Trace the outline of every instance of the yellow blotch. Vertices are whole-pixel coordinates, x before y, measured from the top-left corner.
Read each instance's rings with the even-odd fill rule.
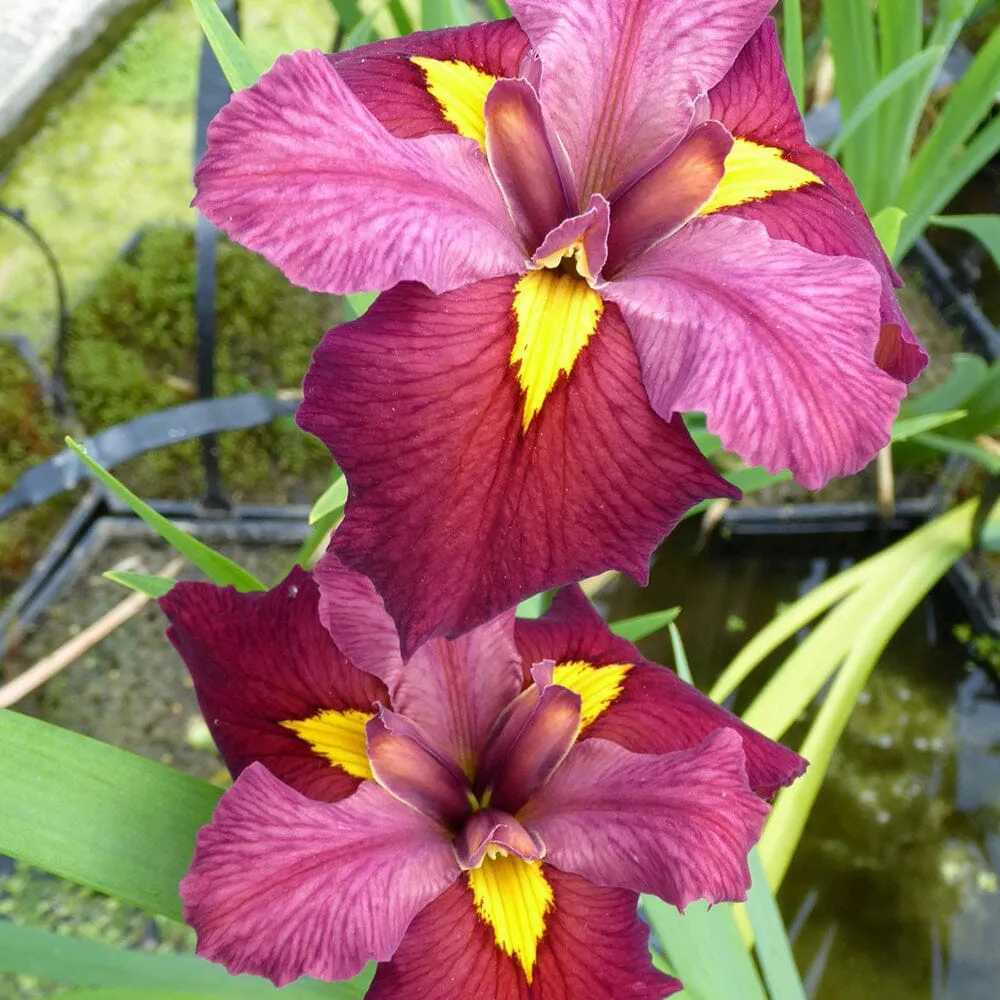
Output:
[[[476,140],[485,151],[485,127],[484,106],[487,95],[498,78],[486,73],[471,65],[457,60],[440,60],[419,56],[411,56],[410,60],[421,69],[425,77],[428,91],[436,101],[445,119],[457,128],[459,134]]]
[[[374,714],[356,710],[324,710],[307,719],[282,721],[281,725],[293,731],[310,746],[312,750],[355,777],[368,780],[373,778],[366,752],[365,726]]]
[[[580,277],[557,270],[543,269],[529,271],[515,284],[513,306],[518,328],[509,364],[517,367],[516,375],[523,394],[523,428],[525,432],[557,382],[560,374],[569,375],[577,358],[595,331],[604,307],[603,299]]]
[[[724,175],[715,193],[700,211],[702,215],[712,213],[724,208],[731,207],[763,199],[774,193],[797,190],[810,184],[821,184],[822,180],[811,172],[783,158],[782,150],[735,137],[731,151],[724,162]]]
[[[625,678],[631,668],[629,664],[613,664],[596,666],[583,661],[571,661],[555,665],[553,672],[553,683],[571,689],[581,697],[581,731],[595,721],[617,698],[621,692]]]
[[[524,971],[528,985],[532,982],[538,945],[546,929],[546,917],[553,904],[552,890],[543,873],[540,861],[526,862],[515,856],[501,855],[485,858],[481,866],[468,872],[468,880],[478,915],[492,928],[498,948],[518,961]]]

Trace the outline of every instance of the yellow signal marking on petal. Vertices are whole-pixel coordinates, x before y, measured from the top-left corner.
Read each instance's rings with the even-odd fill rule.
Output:
[[[492,928],[498,948],[520,963],[529,986],[532,981],[538,945],[546,929],[546,917],[553,905],[553,893],[538,861],[527,862],[514,855],[486,856],[481,866],[468,872],[468,880],[478,915]]]
[[[622,691],[625,678],[631,668],[630,664],[612,664],[596,666],[583,661],[569,661],[555,665],[553,672],[553,682],[577,693],[581,699],[581,731],[595,721],[615,701]]]
[[[600,295],[578,276],[547,268],[528,272],[515,284],[513,306],[517,327],[515,342],[510,359],[511,366],[517,366],[516,375],[523,394],[523,430],[527,429],[562,374],[569,375],[577,358],[595,331],[605,306]]]
[[[426,80],[428,91],[437,103],[445,119],[457,128],[459,134],[474,139],[485,149],[485,127],[484,106],[487,95],[498,78],[486,73],[474,66],[458,60],[440,60],[419,56],[411,56],[410,60],[421,69]]]
[[[372,780],[373,776],[366,753],[365,726],[374,714],[356,710],[323,710],[306,719],[281,721],[282,726],[292,730],[311,747],[314,752],[341,768],[352,776],[366,780]]]
[[[724,164],[724,175],[712,198],[701,208],[700,214],[710,214],[724,208],[736,206],[763,199],[774,193],[797,190],[810,184],[823,184],[820,177],[784,158],[782,150],[736,137]]]

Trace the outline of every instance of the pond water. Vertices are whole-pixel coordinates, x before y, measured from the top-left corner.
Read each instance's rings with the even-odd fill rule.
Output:
[[[1000,869],[1000,693],[991,674],[972,663],[951,632],[963,613],[944,586],[919,608],[891,643],[854,711],[778,899],[788,924],[796,933],[796,957],[818,1000],[996,1000],[1000,978],[1000,904],[996,874]],[[612,619],[679,604],[684,609],[678,622],[697,685],[706,690],[747,639],[774,616],[776,610],[865,553],[846,551],[843,539],[813,540],[818,553],[794,552],[772,540],[740,540],[710,546],[709,556],[692,554],[697,532],[685,525],[660,551],[647,591],[623,582],[601,600]],[[646,654],[670,664],[669,640],[660,635],[644,642]],[[737,711],[749,701],[754,690],[747,689],[736,700]],[[794,746],[803,727],[788,736]]]

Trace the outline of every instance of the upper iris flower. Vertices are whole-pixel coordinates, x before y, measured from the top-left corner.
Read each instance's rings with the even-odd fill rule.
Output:
[[[758,836],[768,807],[760,798],[802,773],[800,757],[756,733],[661,667],[643,661],[634,646],[613,636],[577,589],[563,591],[544,620],[518,623],[507,613],[456,641],[433,640],[403,666],[396,631],[369,581],[329,560],[322,569],[323,598],[310,576],[299,570],[271,593],[242,595],[205,584],[179,584],[161,603],[172,622],[170,636],[189,666],[206,720],[236,780],[199,836],[191,869],[181,886],[186,918],[198,931],[198,952],[236,972],[261,973],[281,985],[303,974],[333,981],[356,975],[370,959],[379,962],[368,1000],[659,1000],[680,986],[650,965],[647,929],[636,914],[637,893],[652,892],[680,907],[696,899],[743,899],[749,882],[746,854]]]
[[[645,581],[651,550],[691,504],[710,496],[737,496],[698,453],[677,414],[701,410],[726,447],[774,472],[787,466],[809,488],[859,469],[884,445],[905,386],[927,361],[895,304],[897,280],[848,181],[835,162],[807,145],[768,13],[774,0],[510,0],[517,20],[419,34],[328,57],[316,52],[284,56],[255,86],[236,95],[211,126],[195,204],[233,237],[276,263],[296,282],[325,292],[385,291],[366,316],[330,331],[315,355],[298,420],[327,443],[351,484],[346,518],[332,545],[342,560],[371,577],[400,630],[406,655],[432,635],[459,635],[531,593],[612,567]]]

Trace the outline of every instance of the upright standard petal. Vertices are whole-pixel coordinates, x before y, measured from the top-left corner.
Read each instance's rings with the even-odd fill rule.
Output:
[[[318,618],[318,589],[310,574],[297,568],[272,592],[245,594],[203,583],[178,583],[159,603],[171,623],[167,635],[189,668],[203,715],[226,764],[235,777],[253,761],[262,761],[274,775],[310,797],[334,802],[353,792],[365,773],[343,767],[364,753],[364,722],[374,711],[374,703],[387,700],[386,688],[378,679],[353,667],[337,649]],[[340,767],[303,734],[315,734],[325,718],[328,737],[336,737],[331,725],[339,718]],[[358,720],[352,736],[351,720]]]
[[[301,426],[325,442],[350,481],[345,520],[334,537],[333,549],[344,563],[370,577],[400,631],[404,656],[433,636],[462,634],[542,589],[616,567],[645,582],[650,552],[690,506],[707,497],[736,495],[698,452],[680,421],[664,422],[650,410],[632,344],[616,308],[605,308],[593,336],[577,356],[569,377],[559,376],[535,417],[524,427],[522,393],[512,361],[515,342],[514,277],[473,285],[440,297],[411,284],[382,295],[365,316],[330,332],[315,354],[298,417]]]
[[[541,60],[540,98],[548,120],[564,142],[575,173],[581,209],[594,191],[612,198],[682,138],[694,116],[696,98],[719,82],[772,6],[775,0],[703,0],[584,0],[568,4],[562,0],[511,0],[510,7]]]
[[[680,990],[682,984],[653,968],[648,951],[648,928],[638,917],[634,892],[593,886],[582,879],[542,865],[541,870],[551,889],[552,901],[527,974],[509,936],[501,936],[478,909],[466,878],[458,882],[416,917],[391,962],[380,966],[365,1000],[412,1000],[429,997],[439,1000],[660,1000]]]
[[[854,258],[822,256],[790,242],[770,239],[761,223],[715,216],[694,220],[673,237],[644,254],[602,292],[619,305],[634,338],[651,404],[664,417],[684,411],[705,411],[709,429],[748,463],[775,473],[787,467],[806,488],[819,489],[831,478],[860,471],[886,443],[906,386],[883,371],[874,360],[880,336],[878,273],[871,264]]]
[[[609,741],[591,738],[577,745],[550,779],[517,815],[526,826],[539,834],[546,846],[546,862],[596,884],[652,893],[681,909],[698,898],[714,902],[744,899],[751,881],[746,856],[759,838],[769,807],[748,788],[741,739],[732,729],[720,729],[696,748],[665,755],[634,754]]]
[[[440,639],[423,646],[404,666],[395,625],[370,580],[348,568],[331,552],[320,563],[316,572],[321,590],[320,617],[336,641],[359,666],[380,678],[389,689],[393,709],[420,727],[429,746],[456,763],[470,776],[494,722],[521,687],[521,665],[513,638],[513,612],[509,610],[452,641]],[[429,586],[447,585],[446,577],[440,583]]]
[[[373,783],[365,781],[352,796],[336,804],[313,802],[283,784],[258,763],[248,768],[220,800],[211,824],[200,831],[191,868],[180,887],[187,922],[198,932],[197,954],[225,965],[230,972],[260,974],[280,986],[305,975],[327,980],[346,979],[358,973],[369,960],[389,961],[414,916],[449,888],[460,872],[449,840],[439,825],[401,803]]]
[[[515,234],[500,193],[481,152],[458,135],[434,135],[407,141],[391,136],[345,84],[329,61],[320,52],[302,52],[280,57],[273,68],[253,86],[236,94],[208,128],[208,149],[196,172],[196,208],[233,238],[279,266],[291,280],[313,290],[340,294],[387,288],[402,280],[418,280],[439,292],[510,271],[522,265],[526,253]]]
[[[394,137],[408,139],[433,134],[461,134],[478,139],[484,130],[482,95],[496,79],[517,77],[531,50],[526,37],[515,20],[509,19],[425,32],[417,32],[400,38],[383,40],[327,56],[351,91]]]
[[[885,255],[851,183],[834,159],[809,145],[785,69],[773,21],[767,19],[741,53],[728,74],[710,93],[711,117],[722,122],[737,137],[780,152],[783,161],[807,170],[822,182],[751,198],[723,209],[726,213],[763,222],[772,238],[790,240],[819,253],[857,257],[869,261],[878,269],[882,283],[881,299],[882,341],[875,360],[891,375],[910,383],[927,364],[927,356],[916,340],[898,304],[893,287],[902,284]]]
[[[665,754],[698,746],[717,729],[732,728],[742,739],[749,785],[757,794],[768,797],[804,773],[807,764],[798,754],[755,731],[666,668],[647,661],[631,643],[614,635],[577,585],[562,588],[543,617],[533,620],[517,619],[515,635],[524,664],[554,660],[556,682],[573,687],[591,705],[590,718],[579,738],[611,740],[630,751],[649,754]],[[567,676],[569,664],[578,679]],[[526,672],[525,684],[532,679]]]

